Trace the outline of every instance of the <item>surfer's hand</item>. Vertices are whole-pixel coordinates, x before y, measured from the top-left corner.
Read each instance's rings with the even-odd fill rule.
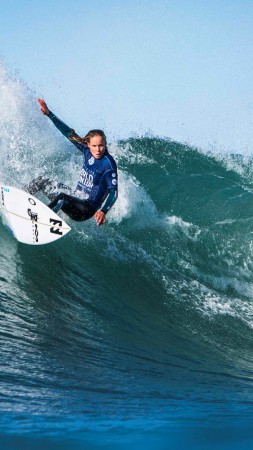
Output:
[[[38,99],[38,103],[40,104],[40,108],[41,112],[45,115],[48,115],[49,114],[49,110],[46,103],[43,99]]]
[[[106,217],[104,213],[105,212],[99,211],[97,211],[94,216],[95,219],[98,226],[103,225],[106,221]]]

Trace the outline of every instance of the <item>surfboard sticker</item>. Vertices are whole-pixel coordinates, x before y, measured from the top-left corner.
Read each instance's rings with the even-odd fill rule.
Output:
[[[0,215],[4,224],[19,242],[32,245],[40,245],[52,242],[66,235],[71,229],[62,219],[42,202],[35,197],[24,191],[10,186],[0,184]]]

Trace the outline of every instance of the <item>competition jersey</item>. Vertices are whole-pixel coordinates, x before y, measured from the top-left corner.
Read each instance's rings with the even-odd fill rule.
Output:
[[[70,139],[73,136],[74,130],[70,128],[58,118],[50,111],[48,116],[54,124],[62,133],[66,137],[84,154],[84,162],[74,194],[78,197],[89,202],[94,209],[98,210],[102,205],[107,196],[107,200],[101,210],[106,214],[111,209],[117,198],[117,166],[112,156],[108,153],[107,149],[102,157],[99,160],[93,157],[87,144],[83,143],[78,143]]]

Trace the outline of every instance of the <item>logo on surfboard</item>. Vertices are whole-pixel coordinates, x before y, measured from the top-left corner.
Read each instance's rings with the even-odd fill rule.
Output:
[[[35,212],[35,214],[29,207],[27,211],[27,212],[30,217],[32,221],[33,229],[33,237],[36,243],[37,241],[38,243],[38,237],[39,233],[38,230],[38,226],[36,222],[38,221],[38,213]],[[36,204],[35,201],[34,203]]]
[[[50,223],[54,224],[53,225],[50,229],[50,233],[61,235],[64,234],[60,231],[60,227],[62,227],[62,222],[61,220],[51,219],[50,217]],[[54,228],[57,226],[58,224],[58,228]]]

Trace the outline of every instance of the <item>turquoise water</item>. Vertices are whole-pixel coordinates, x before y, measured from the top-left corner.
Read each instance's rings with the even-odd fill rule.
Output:
[[[0,338],[1,350],[0,431],[3,448],[106,448],[186,448],[248,448],[252,439],[251,429],[253,360],[252,355],[253,231],[253,173],[251,160],[238,155],[211,155],[166,139],[142,136],[111,144],[109,149],[119,165],[119,198],[104,227],[99,228],[91,221],[81,224],[71,222],[72,230],[66,237],[48,246],[32,247],[17,243],[5,227],[0,222]],[[4,114],[1,123],[0,180],[20,187],[37,175],[49,175],[73,185],[78,177],[82,158],[70,144],[64,140],[38,112],[31,93],[24,85],[2,74]]]

